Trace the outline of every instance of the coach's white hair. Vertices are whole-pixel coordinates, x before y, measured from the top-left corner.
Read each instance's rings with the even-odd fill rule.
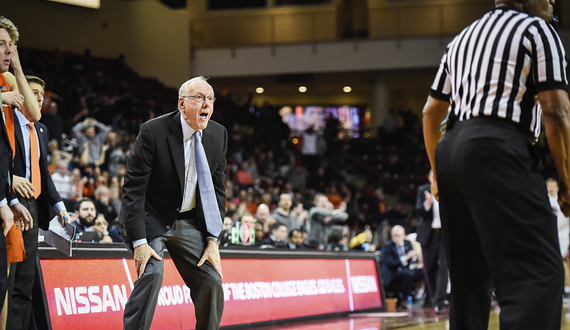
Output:
[[[187,96],[186,93],[188,93],[191,86],[194,82],[198,81],[202,81],[207,82],[208,78],[207,78],[203,76],[198,76],[188,80],[182,84],[179,90],[179,97],[183,96]]]

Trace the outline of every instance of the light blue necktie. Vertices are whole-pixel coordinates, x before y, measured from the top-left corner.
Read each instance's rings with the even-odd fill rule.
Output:
[[[397,245],[397,250],[399,257],[402,257],[406,255],[405,250],[405,246],[399,245]]]
[[[202,144],[201,131],[195,131],[195,155],[198,184],[206,226],[208,232],[216,237],[219,236],[223,228],[221,217],[218,207],[217,199],[215,195],[212,178],[204,148]]]

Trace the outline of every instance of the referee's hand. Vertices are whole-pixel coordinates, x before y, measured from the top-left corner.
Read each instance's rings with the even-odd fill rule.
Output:
[[[434,198],[438,201],[439,201],[439,192],[438,188],[437,181],[434,179],[431,185],[431,193]]]

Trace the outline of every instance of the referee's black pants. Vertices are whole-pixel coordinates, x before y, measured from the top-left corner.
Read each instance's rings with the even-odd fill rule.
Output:
[[[474,118],[464,122],[459,122],[443,136],[436,150],[436,165],[443,235],[452,288],[450,315],[450,330],[487,329],[493,288],[495,288],[500,309],[500,330],[516,329],[543,330],[560,329],[564,272],[559,252],[556,219],[549,204],[540,159],[526,138],[512,125],[498,119]]]

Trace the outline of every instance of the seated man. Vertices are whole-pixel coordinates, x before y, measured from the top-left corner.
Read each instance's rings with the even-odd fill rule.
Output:
[[[303,249],[304,247],[304,236],[303,232],[299,229],[294,229],[289,232],[289,240],[288,244],[287,244],[290,249]]]
[[[418,257],[418,252],[413,249],[411,242],[405,239],[405,231],[402,226],[397,225],[392,228],[391,233],[392,240],[388,242],[383,246],[381,251],[382,255],[382,261],[381,272],[386,291],[397,292],[398,301],[401,308],[408,308],[407,299],[409,295],[413,284],[423,278],[423,273],[421,269],[411,269],[410,265],[417,261]]]
[[[96,208],[94,202],[90,199],[85,197],[78,200],[76,204],[75,218],[78,219],[70,223],[76,227],[76,240],[84,242],[100,242],[99,236],[97,234],[95,226],[94,227],[97,216]],[[106,235],[103,236],[109,236],[109,234],[105,229]]]
[[[75,216],[77,220],[73,221],[72,223],[76,228],[76,233],[87,231],[94,231],[93,225],[94,225],[97,214],[95,206],[92,200],[88,198],[84,197],[77,201],[76,205]]]
[[[270,226],[270,236],[262,240],[262,245],[270,245],[274,246],[278,248],[288,248],[286,242],[288,234],[287,232],[287,228],[285,224],[280,222],[276,222]]]

